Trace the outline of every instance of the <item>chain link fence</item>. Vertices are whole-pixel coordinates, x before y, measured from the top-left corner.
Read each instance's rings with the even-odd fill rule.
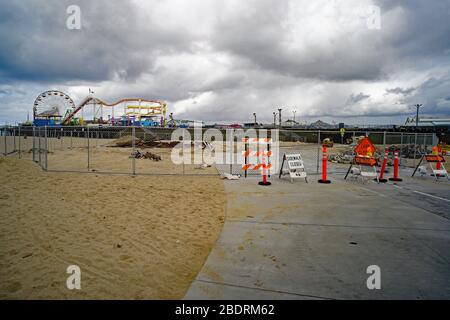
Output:
[[[19,127],[0,127],[0,153],[6,156],[32,160],[48,171],[106,173],[140,175],[216,175],[220,173],[238,174],[249,177],[262,175],[259,170],[249,170],[245,172],[242,168],[242,163],[228,161],[211,166],[203,164],[193,164],[194,150],[204,143],[203,138],[207,128],[201,131],[200,141],[192,141],[184,136],[196,137],[192,129],[184,129],[183,136],[176,141],[171,141],[173,128],[116,127],[86,126],[43,127],[19,126]],[[383,156],[385,148],[389,148],[391,158],[394,150],[400,151],[400,165],[406,167],[414,167],[424,153],[430,153],[432,147],[438,143],[436,135],[432,133],[409,133],[370,131],[347,131],[343,134],[335,130],[290,130],[277,130],[274,156],[278,159],[271,158],[271,162],[281,164],[284,154],[301,153],[305,164],[306,171],[310,174],[318,174],[321,170],[322,146],[324,139],[329,139],[331,143],[328,148],[330,161],[333,157],[351,159],[354,146],[360,137],[368,136]],[[233,144],[226,142],[222,144],[224,157],[238,158],[238,154],[242,154],[243,145],[239,143],[243,134],[232,136]],[[186,150],[191,150],[190,154],[184,155],[185,163],[179,164],[172,163],[171,156],[175,145],[184,140]],[[344,173],[349,165],[344,161],[331,161],[328,170],[332,173]],[[257,137],[271,137],[271,130],[255,130]],[[279,167],[275,166],[270,175],[276,175]],[[228,136],[222,131],[224,138]]]
[[[344,161],[331,161],[328,167],[329,173],[341,173],[349,166],[347,165],[353,158],[354,152],[354,148],[362,137],[368,137],[377,149],[376,157],[383,157],[385,148],[389,148],[389,158],[393,159],[394,155],[394,151],[399,151],[400,159],[400,165],[404,167],[414,167],[423,154],[431,153],[432,146],[437,145],[438,141],[436,134],[432,133],[406,133],[382,131],[346,131],[342,134],[336,130],[323,130],[311,131],[307,130],[303,131],[299,130],[280,130],[280,157],[285,153],[295,153],[296,150],[302,154],[308,173],[312,174],[320,172],[322,149],[322,144],[325,139],[329,139],[329,144],[327,148],[327,152],[329,160],[336,159],[344,159]]]

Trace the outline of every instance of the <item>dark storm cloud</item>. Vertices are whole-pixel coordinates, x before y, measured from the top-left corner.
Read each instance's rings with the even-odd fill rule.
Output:
[[[351,94],[349,98],[349,102],[354,104],[367,99],[370,98],[370,95],[362,94],[364,93],[360,93],[356,95],[355,94]]]
[[[104,0],[90,1],[68,1],[50,0],[48,1],[3,1],[0,19],[0,36],[2,43],[0,50],[0,74],[3,79],[38,81],[60,81],[79,80],[100,81],[114,78],[135,79],[150,67],[158,51],[183,50],[189,45],[189,39],[183,37],[183,33],[173,34],[160,30],[156,30],[151,21],[142,21],[137,18],[139,8],[126,1],[108,1]],[[81,8],[82,27],[79,31],[66,29],[67,6],[76,4]]]
[[[447,99],[450,86],[450,74],[449,76],[436,78],[434,77],[428,79],[422,84],[418,87],[416,93],[411,97],[407,99],[411,106],[415,103],[420,103],[424,104],[423,111],[429,114],[450,114],[450,101]]]
[[[386,93],[389,94],[395,94],[408,95],[415,91],[417,89],[415,88],[405,88],[395,87],[397,88],[387,89],[386,88]]]
[[[321,19],[314,20],[309,14],[320,8],[310,3],[305,4],[305,10],[304,14],[301,7],[292,8],[287,1],[247,1],[244,9],[226,20],[220,21],[216,26],[215,32],[218,36],[211,41],[217,50],[224,50],[245,58],[256,67],[298,78],[310,78],[341,81],[360,79],[366,80],[379,78],[383,76],[383,57],[376,47],[380,40],[380,35],[367,29],[363,25],[357,30],[352,30],[353,34],[342,32],[338,19],[328,18],[331,26],[321,25]],[[309,24],[309,30],[289,30],[282,24],[293,14],[300,14],[298,21],[290,21],[301,24]],[[330,33],[320,42],[314,41],[314,28],[331,28]],[[311,33],[311,37],[300,43],[300,47],[294,48],[289,47],[293,41],[302,40],[302,31]],[[330,2],[321,5],[330,7],[334,10]],[[308,13],[306,9],[312,6]]]
[[[329,1],[335,5],[330,5],[328,25],[323,25],[323,19],[315,19],[313,13],[328,5],[324,3],[313,5],[303,2],[304,5],[297,8],[299,14],[298,23],[306,27],[299,32],[311,33],[311,37],[305,37],[300,33],[298,38],[302,41],[299,48],[293,49],[285,45],[296,39],[296,34],[291,35],[282,27],[282,23],[293,9],[285,2],[275,5],[270,1],[257,2],[249,1],[250,5],[232,17],[217,24],[215,33],[221,36],[213,38],[213,44],[217,49],[226,50],[243,57],[258,67],[300,78],[312,78],[335,81],[376,80],[387,78],[393,70],[407,65],[419,67],[429,61],[422,61],[428,57],[443,58],[445,63],[449,64],[450,48],[450,13],[450,1],[418,1],[374,2],[380,5],[383,16],[381,30],[369,30],[361,20],[356,29],[345,29],[345,24],[340,24],[341,16],[346,14],[350,16],[349,20],[357,20],[357,16],[346,10],[336,10],[345,1]],[[401,15],[402,21],[388,15]],[[319,42],[314,42],[316,29]],[[331,29],[323,37],[322,30]],[[361,10],[367,7],[362,4]],[[308,6],[313,8],[308,12]]]
[[[398,25],[401,30],[391,30],[396,35],[391,37],[391,44],[401,56],[405,55],[405,58],[411,58],[416,57],[423,58],[424,56],[439,57],[446,57],[448,63],[450,44],[450,22],[450,0],[434,0],[430,1],[414,0],[405,1],[399,0],[378,0],[374,2],[380,6],[382,11],[401,10],[402,16],[402,23]]]

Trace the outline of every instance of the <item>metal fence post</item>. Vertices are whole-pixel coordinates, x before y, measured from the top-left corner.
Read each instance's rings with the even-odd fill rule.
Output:
[[[21,128],[19,125],[18,130],[19,132],[18,133],[19,137],[18,146],[19,159],[21,159]]]
[[[133,126],[132,129],[132,174],[134,175],[136,174],[135,161],[136,160],[135,155],[135,126]]]
[[[427,147],[426,142],[427,134],[425,133],[422,134],[423,147],[422,152],[425,152]]]
[[[44,170],[47,171],[48,169],[48,141],[47,130],[47,126],[45,126],[45,134],[44,132],[45,140],[45,158],[44,156],[45,162],[45,166]]]
[[[33,126],[33,131],[32,129],[33,134],[32,149],[32,154],[33,160],[35,163],[36,155],[36,149],[35,132],[35,126]]]
[[[39,126],[38,131],[38,154],[39,164],[42,168],[41,155],[41,129]]]
[[[386,134],[387,134],[385,130],[383,133],[383,150],[387,149],[386,148]]]
[[[71,130],[70,143],[70,149],[73,149],[73,130]]]
[[[403,145],[403,133],[401,133],[400,149],[401,150],[400,155],[400,160],[402,156],[402,151],[404,150]],[[404,160],[405,166],[407,165],[407,161],[406,154],[405,152],[405,162]]]
[[[4,154],[6,157],[7,153],[7,133],[6,126],[5,124],[4,131]]]
[[[13,152],[16,152],[16,130],[17,129],[13,128],[13,133],[12,131],[13,137]]]
[[[416,167],[416,161],[417,145],[417,141],[418,135],[416,131],[415,136],[414,151],[414,157],[413,166]]]
[[[183,156],[182,167],[183,175],[185,175],[185,161],[186,157],[185,153],[186,149],[186,137],[185,135],[186,129],[182,129],[183,131],[183,138],[182,144],[183,142],[182,150]],[[189,152],[191,151],[191,146],[189,146]],[[191,153],[188,154],[192,155],[191,154]]]
[[[87,152],[88,150],[87,155],[87,170],[90,171],[90,136],[89,127],[88,125],[86,129],[87,131]]]
[[[436,146],[438,143],[438,139],[436,133],[432,133],[432,140],[431,144],[432,146]]]
[[[320,159],[320,151],[321,137],[321,133],[319,129],[318,132],[318,138],[317,155],[317,160],[316,173],[319,173]]]

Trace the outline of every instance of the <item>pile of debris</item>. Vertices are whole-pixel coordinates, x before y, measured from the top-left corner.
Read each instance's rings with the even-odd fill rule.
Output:
[[[328,161],[332,162],[333,163],[348,164],[352,163],[353,160],[355,155],[353,148],[349,148],[345,150],[337,153],[331,154],[328,157]],[[377,161],[379,163],[383,163],[384,153],[382,150],[377,149],[375,152],[374,157]],[[387,165],[389,166],[393,166],[394,162],[393,153],[391,152],[387,160]]]
[[[414,144],[408,144],[404,145],[391,145],[389,148],[389,153],[392,154],[393,152],[398,150],[402,158],[412,159],[417,158],[415,159],[419,159],[421,158],[423,154],[427,154],[431,153],[427,146],[419,145],[415,146]]]
[[[352,162],[355,155],[353,149],[349,149],[338,153],[330,154],[328,156],[328,161],[334,163],[349,164]]]
[[[181,141],[165,141],[157,140],[157,137],[146,134],[144,139],[136,137],[132,137],[131,135],[127,135],[115,140],[107,146],[110,147],[117,147],[126,148],[133,147],[133,141],[135,147],[140,149],[149,148],[173,148],[178,145]],[[203,141],[192,141],[188,143],[192,146],[201,147],[203,150],[208,149],[212,151],[214,148],[211,143]]]
[[[179,143],[176,141],[168,141],[168,142],[156,140],[156,138],[152,136],[148,135],[143,139],[137,137],[133,137],[130,135],[126,135],[112,142],[109,146],[112,147],[120,147],[124,148],[127,147],[132,147],[134,142],[135,147],[143,149],[146,148],[172,148]]]
[[[177,141],[148,141],[140,140],[136,145],[136,147],[141,148],[141,149],[149,147],[156,148],[172,148],[176,146],[179,142]]]
[[[161,156],[158,155],[151,152],[148,152],[144,153],[138,150],[135,150],[135,151],[131,153],[130,158],[141,159],[147,159],[155,161],[162,161],[162,160]]]
[[[109,146],[114,147],[132,147],[133,145],[133,140],[135,145],[141,140],[136,137],[132,137],[131,135],[127,135],[113,141]]]
[[[423,154],[429,154],[430,152],[426,146],[425,147],[420,145],[409,144],[407,145],[392,145],[388,147],[389,153],[387,164],[388,166],[392,166],[394,161],[394,152],[399,151],[400,158],[403,159],[420,159]],[[333,163],[350,164],[353,160],[355,154],[352,147],[351,147],[343,151],[337,153],[329,154],[328,161]],[[384,151],[378,148],[373,156],[377,159],[378,163],[382,163],[384,156]]]

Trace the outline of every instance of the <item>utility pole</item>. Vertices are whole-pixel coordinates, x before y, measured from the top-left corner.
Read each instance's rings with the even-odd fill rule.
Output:
[[[417,108],[416,113],[416,126],[415,130],[416,132],[418,131],[419,115],[419,111],[420,107],[424,106],[421,104],[416,104],[415,107]]]
[[[273,116],[274,118],[273,123],[275,127],[276,125],[276,112],[273,112]]]
[[[281,113],[282,109],[280,108],[278,109],[279,113],[279,126],[281,127],[282,122],[282,118]]]

